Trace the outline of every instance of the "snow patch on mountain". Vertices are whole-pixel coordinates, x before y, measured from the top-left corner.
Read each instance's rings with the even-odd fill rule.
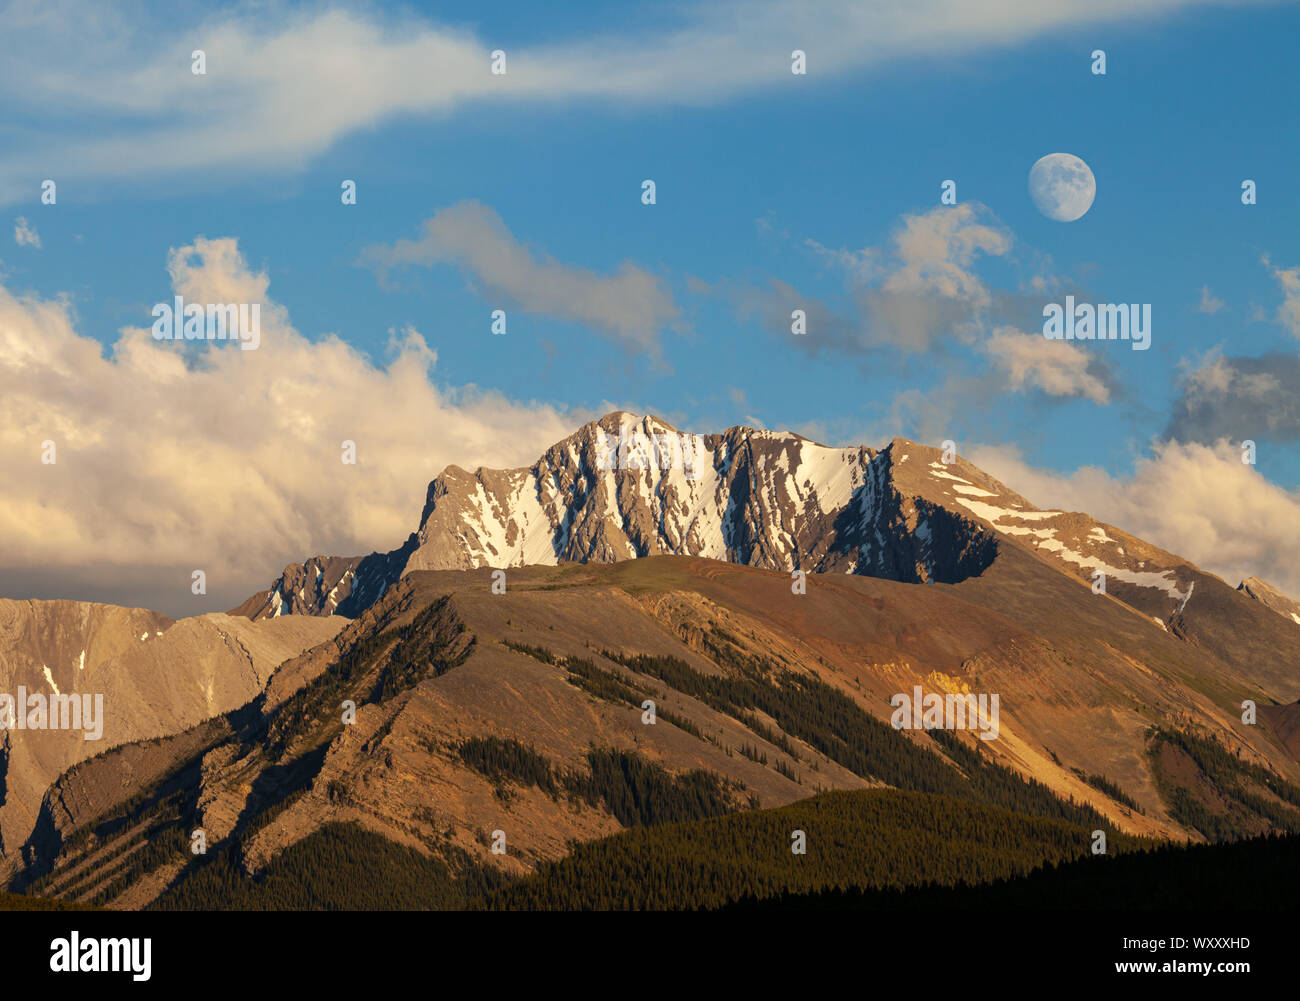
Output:
[[[737,427],[715,435],[684,434],[658,418],[618,412],[584,426],[543,453],[531,466],[508,470],[447,468],[430,483],[417,531],[398,549],[361,558],[314,558],[285,572],[266,594],[254,618],[296,613],[359,615],[403,575],[415,571],[614,561],[660,554],[690,555],[784,571],[845,572],[912,582],[956,582],[984,571],[1002,543],[1019,545],[1080,580],[1097,571],[1116,581],[1160,591],[1159,601],[1185,602],[1186,564],[1143,544],[1134,555],[1159,555],[1155,567],[1131,558],[1107,529],[1083,515],[1038,508],[960,458],[942,462],[940,451],[898,438],[884,449],[827,447],[792,433]]]

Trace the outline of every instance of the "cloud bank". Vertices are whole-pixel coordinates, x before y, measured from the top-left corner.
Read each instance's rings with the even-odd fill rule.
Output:
[[[436,354],[415,329],[394,332],[386,365],[378,365],[334,336],[313,343],[292,327],[286,309],[269,298],[269,277],[248,268],[234,239],[198,239],[168,255],[173,291],[196,303],[262,302],[262,344],[257,351],[154,340],[147,328],[123,329],[107,356],[98,341],[78,334],[70,302],[17,296],[0,287],[0,597],[92,597],[155,607],[174,615],[232,607],[288,563],[316,553],[354,555],[394,546],[416,527],[428,481],[448,464],[504,466],[524,465],[590,415],[510,400],[495,392],[436,385]],[[189,594],[191,570],[207,572],[210,601]],[[343,464],[343,441],[355,442],[357,465]],[[54,465],[42,463],[47,441],[54,443]]]

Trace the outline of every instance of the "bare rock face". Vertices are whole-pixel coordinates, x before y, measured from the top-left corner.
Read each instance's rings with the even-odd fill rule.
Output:
[[[698,556],[781,571],[848,572],[907,581],[955,581],[982,571],[996,554],[996,534],[963,511],[932,511],[921,497],[902,492],[893,477],[897,449],[921,449],[901,440],[884,450],[826,447],[795,434],[736,427],[717,435],[686,435],[660,419],[617,412],[587,425],[552,447],[531,467],[509,470],[448,468],[430,483],[418,531],[391,553],[344,559],[316,557],[287,569],[274,584],[233,611],[256,619],[288,614],[360,614],[406,573],[418,570],[457,570],[582,562],[606,563],[653,555]]]
[[[409,555],[416,546],[414,533],[404,546],[387,554],[374,553],[365,557],[312,557],[302,564],[289,564],[269,589],[257,593],[228,613],[257,621],[288,615],[327,616],[337,614],[353,618],[376,603],[403,572]]]
[[[414,550],[405,570],[552,565],[561,562],[610,562],[661,554],[701,556],[772,569],[814,568],[827,561],[836,533],[835,518],[871,478],[872,450],[826,448],[795,435],[735,427],[722,435],[685,435],[659,419],[617,412],[587,426],[547,451],[531,468],[502,471],[449,468],[431,484]]]
[[[661,554],[701,557],[771,570],[868,576],[909,583],[957,583],[983,575],[1007,546],[1027,553],[1100,596],[1121,602],[1148,624],[1242,666],[1265,664],[1263,682],[1286,688],[1289,671],[1269,650],[1295,643],[1282,625],[1260,621],[1279,613],[1291,623],[1300,622],[1300,605],[1258,580],[1243,585],[1239,592],[1180,557],[1083,513],[1040,508],[956,454],[899,438],[882,449],[825,447],[796,434],[737,427],[716,435],[684,434],[656,417],[617,412],[588,424],[552,447],[533,466],[508,470],[446,468],[429,486],[419,528],[399,549],[358,559],[315,558],[293,567],[239,610],[256,619],[294,614],[359,616],[409,572],[610,563]]]
[[[77,763],[123,743],[176,733],[203,720],[241,706],[259,692],[279,663],[332,637],[342,620],[304,616],[262,623],[224,614],[211,614],[175,621],[152,611],[81,602],[0,600],[0,717],[12,705],[0,736],[0,861],[22,844],[34,827],[45,790],[58,775]],[[34,697],[45,707],[44,716],[31,718],[18,705],[30,707]]]
[[[282,615],[332,615],[350,594],[357,567],[362,558],[315,556],[300,565],[291,565],[286,568],[271,589],[257,593],[228,614],[242,615],[254,620],[278,617]]]
[[[201,763],[201,793],[197,799],[196,810],[198,824],[207,838],[216,841],[226,837],[236,826],[240,811],[250,790],[248,786],[231,779],[245,763],[239,756],[239,744],[225,743],[217,746],[203,756]],[[235,795],[221,783],[230,780],[235,789]]]
[[[1030,551],[1050,565],[1112,597],[1118,598],[1166,627],[1173,616],[1187,605],[1198,579],[1209,577],[1185,560],[1084,513],[1042,509],[959,456],[899,439],[891,444],[890,480],[899,493],[925,509],[927,518],[959,517],[973,520],[993,532],[1001,545],[1013,544]],[[919,531],[924,535],[934,534],[928,527]]]
[[[1300,602],[1293,599],[1261,579],[1252,576],[1245,579],[1239,584],[1237,590],[1287,619],[1300,626]]]
[[[448,468],[430,483],[419,529],[399,549],[362,558],[315,558],[287,569],[273,585],[235,610],[256,619],[288,614],[358,614],[375,603],[404,574],[418,570],[460,570],[568,563],[607,563],[654,555],[689,555],[786,572],[850,573],[908,582],[956,583],[985,571],[1002,545],[1017,545],[1091,586],[1095,584],[1166,629],[1175,628],[1196,586],[1214,580],[1180,558],[1082,513],[1040,509],[959,456],[898,438],[883,449],[826,447],[795,434],[735,427],[719,435],[684,434],[658,418],[615,412],[585,426],[552,447],[531,467],[508,470]]]

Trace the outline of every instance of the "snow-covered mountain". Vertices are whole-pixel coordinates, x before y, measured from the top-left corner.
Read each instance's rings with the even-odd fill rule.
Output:
[[[390,553],[348,558],[317,557],[287,568],[277,582],[235,610],[256,619],[286,614],[360,614],[407,572],[615,561],[660,554],[692,555],[783,571],[860,574],[909,582],[956,582],[982,573],[1004,544],[1025,548],[1064,573],[1121,600],[1167,629],[1185,608],[1204,573],[1186,561],[1083,513],[1043,510],[955,454],[897,438],[883,449],[827,447],[795,434],[739,426],[713,435],[685,434],[658,417],[615,412],[587,425],[546,451],[531,467],[506,470],[447,468],[430,483],[418,531]]]
[[[430,483],[418,531],[395,551],[363,558],[316,557],[291,567],[269,588],[235,610],[256,619],[286,614],[355,614],[369,606],[405,572],[584,562],[607,562],[658,554],[696,555],[774,569],[863,573],[905,580],[954,580],[975,572],[992,556],[991,535],[942,515],[935,527],[924,523],[927,516],[889,488],[892,449],[825,447],[795,434],[736,427],[715,435],[686,435],[659,418],[618,412],[588,424],[549,449],[530,467],[508,470],[447,468]]]

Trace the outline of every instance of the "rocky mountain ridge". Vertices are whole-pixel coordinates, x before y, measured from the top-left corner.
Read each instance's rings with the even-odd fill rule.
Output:
[[[258,619],[287,614],[360,614],[408,572],[617,561],[654,555],[696,556],[776,570],[858,574],[906,582],[957,582],[987,569],[1002,544],[1020,546],[1095,589],[1101,589],[1168,628],[1190,600],[1199,581],[1217,580],[1185,560],[1083,513],[1043,510],[956,454],[898,438],[882,449],[826,447],[796,434],[738,426],[716,435],[686,435],[658,417],[615,412],[585,426],[547,450],[533,466],[507,470],[447,468],[430,483],[418,530],[393,551],[349,558],[319,556],[286,568],[278,579],[232,612]],[[1264,603],[1275,610],[1291,599],[1258,581],[1248,595],[1270,594]],[[1300,602],[1290,612],[1300,621]]]

